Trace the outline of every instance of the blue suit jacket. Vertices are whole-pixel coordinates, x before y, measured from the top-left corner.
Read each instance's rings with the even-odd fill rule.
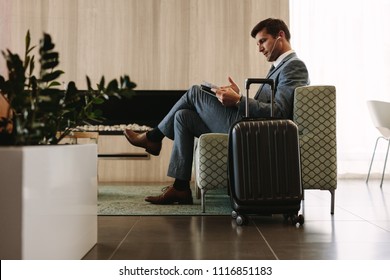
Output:
[[[275,99],[274,116],[280,118],[285,118],[292,119],[293,113],[293,108],[294,92],[296,87],[308,85],[309,83],[309,77],[307,69],[303,61],[300,60],[295,53],[291,53],[274,69],[267,75],[267,78],[274,79],[275,83]],[[254,98],[255,99],[249,98],[249,116],[254,118],[263,117],[270,117],[271,107],[271,89],[269,85],[262,85],[259,89]],[[240,114],[245,115],[245,96],[239,106]]]

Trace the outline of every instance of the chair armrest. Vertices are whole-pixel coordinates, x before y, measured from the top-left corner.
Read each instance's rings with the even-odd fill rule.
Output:
[[[197,186],[201,189],[208,189],[223,188],[227,186],[227,174],[228,140],[228,135],[219,133],[208,133],[200,136],[197,142],[197,146],[195,150],[195,177]]]

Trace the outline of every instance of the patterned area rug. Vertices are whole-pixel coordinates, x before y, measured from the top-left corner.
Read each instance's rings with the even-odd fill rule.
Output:
[[[159,195],[164,185],[138,185],[140,186],[113,184],[105,184],[98,187],[98,215],[104,216],[105,215],[231,215],[230,199],[226,189],[211,190],[206,193],[206,212],[202,214],[201,201],[195,197],[194,187],[192,187],[192,191],[194,199],[194,205],[154,205],[144,201],[144,197],[150,195]]]

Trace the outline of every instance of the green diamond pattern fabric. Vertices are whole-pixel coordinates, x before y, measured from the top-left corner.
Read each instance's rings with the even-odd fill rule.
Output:
[[[204,202],[205,198],[205,194],[208,190],[215,189],[226,188],[228,184],[227,177],[228,138],[227,134],[213,133],[208,133],[200,136],[197,142],[197,147],[195,151],[195,171],[196,185],[201,191],[201,200],[203,211],[205,211],[205,206]]]
[[[226,188],[227,184],[227,172],[228,140],[226,134],[210,133],[199,136],[198,144],[196,160],[196,164],[198,172],[196,174],[196,179],[199,189],[208,189],[206,190],[221,188]]]
[[[333,190],[337,188],[337,162],[336,139],[336,90],[334,86],[304,86],[296,89],[294,99],[294,113],[293,120],[298,126],[299,130],[302,176],[303,189],[312,189]]]

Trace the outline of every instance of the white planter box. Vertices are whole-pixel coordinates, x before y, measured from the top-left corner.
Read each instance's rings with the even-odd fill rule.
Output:
[[[97,243],[97,144],[92,144],[79,145],[32,146],[20,147],[0,147],[0,259],[80,259]]]

